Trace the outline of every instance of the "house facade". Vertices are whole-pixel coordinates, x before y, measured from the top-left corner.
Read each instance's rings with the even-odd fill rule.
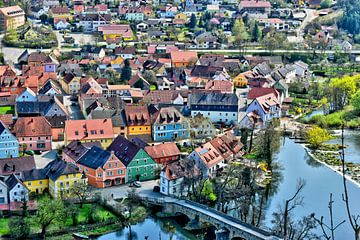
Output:
[[[18,139],[20,148],[28,150],[41,151],[48,151],[52,149],[51,142],[52,144],[52,132],[50,123],[46,119],[45,117],[41,116],[39,117],[20,117],[16,122],[14,127],[13,132]]]
[[[118,136],[107,149],[109,151],[113,151],[115,155],[126,167],[126,182],[141,181],[152,180],[156,178],[156,173],[158,166],[156,162],[141,148],[132,142],[121,136]]]
[[[160,109],[155,115],[154,119],[155,119],[152,127],[153,131],[153,141],[172,141],[182,139],[186,139],[190,138],[190,125],[186,118],[174,107],[166,107]]]
[[[85,174],[88,179],[88,183],[93,186],[98,188],[102,188],[114,186],[124,184],[126,179],[126,168],[124,164],[115,156],[114,152],[110,152],[102,149],[94,145],[90,150],[85,153],[76,163],[80,171],[85,173]]]
[[[19,155],[19,143],[16,137],[13,135],[11,133],[5,124],[1,121],[0,122],[0,158],[9,158],[18,157]]]
[[[194,93],[190,95],[190,104],[191,116],[194,117],[198,114],[202,114],[204,117],[208,117],[213,123],[222,123],[226,125],[236,124],[238,120],[238,98],[236,94],[209,92],[211,93]]]

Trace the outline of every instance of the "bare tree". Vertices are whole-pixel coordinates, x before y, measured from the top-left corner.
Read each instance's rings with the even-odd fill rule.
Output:
[[[342,148],[340,156],[341,157],[342,167],[343,184],[344,188],[344,192],[342,196],[344,203],[345,201],[346,209],[347,213],[350,224],[354,232],[355,240],[359,240],[360,234],[360,230],[359,221],[360,215],[354,215],[351,213],[349,199],[347,185],[346,180],[347,182],[346,175],[345,153],[344,136],[344,124],[342,125],[341,140]]]
[[[324,223],[324,216],[321,216],[320,219],[319,219],[314,216],[315,221],[318,223],[321,228],[323,235],[324,238],[328,240],[335,240],[335,231],[338,227],[344,223],[345,223],[345,220],[344,220],[336,225],[337,226],[334,226],[333,217],[333,204],[334,202],[332,198],[332,192],[330,195],[328,208],[329,208],[330,221],[330,225]],[[326,232],[329,231],[330,231],[330,233]]]

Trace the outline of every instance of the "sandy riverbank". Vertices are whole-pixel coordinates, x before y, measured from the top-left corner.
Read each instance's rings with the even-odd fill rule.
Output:
[[[305,150],[310,157],[316,161],[322,164],[335,172],[341,176],[343,176],[341,166],[333,166],[326,163],[322,161],[321,161],[314,156],[314,154],[312,154],[310,149],[306,147],[306,145],[305,144],[301,144],[301,145]],[[347,175],[345,175],[345,177],[348,181],[353,183],[354,184],[358,187],[360,188],[360,183],[351,178],[351,176]]]

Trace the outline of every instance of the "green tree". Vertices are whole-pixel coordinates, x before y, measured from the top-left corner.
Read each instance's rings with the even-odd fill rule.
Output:
[[[240,17],[239,19],[236,19],[234,25],[232,29],[233,35],[235,39],[235,41],[247,41],[249,38],[248,32],[247,32],[243,21]]]
[[[320,6],[322,9],[326,8],[330,8],[332,4],[332,0],[322,0],[320,4]]]
[[[352,97],[351,102],[352,106],[357,110],[359,111],[360,109],[360,90],[358,90]]]
[[[73,198],[77,198],[77,199],[80,204],[80,208],[84,207],[83,206],[83,203],[92,196],[91,189],[91,188],[88,184],[84,183],[77,183],[79,184],[75,184],[69,189],[70,195]]]
[[[306,134],[306,139],[312,148],[316,149],[320,147],[323,143],[331,139],[331,137],[329,133],[328,133],[326,129],[323,129],[319,127],[313,127],[313,128],[307,131]]]
[[[132,72],[129,61],[127,58],[124,62],[124,66],[121,72],[121,76],[120,80],[124,82],[130,80],[132,76]]]
[[[352,95],[356,93],[357,87],[358,76],[344,76],[346,77],[332,79],[330,83],[330,88],[328,92],[328,98],[330,103],[331,109],[331,111],[336,111],[341,110],[345,107],[349,100]]]
[[[197,21],[195,14],[192,14],[190,20],[189,27],[190,29],[194,29],[196,27]]]
[[[256,42],[260,42],[262,37],[262,33],[261,29],[258,24],[258,22],[255,22],[255,23],[252,29],[252,41]]]
[[[46,231],[50,225],[57,221],[59,221],[63,218],[64,212],[63,210],[64,208],[63,204],[61,200],[53,199],[52,199],[48,197],[44,197],[38,201],[38,208],[37,213],[35,218],[35,222],[40,225],[41,231],[41,236],[45,238]]]
[[[203,187],[201,192],[203,197],[204,197],[208,200],[213,202],[216,201],[217,198],[214,192],[214,189],[213,184],[208,178],[204,183]]]
[[[13,217],[15,218],[10,218],[10,220],[8,224],[11,238],[16,239],[27,239],[30,233],[30,227],[29,223],[25,217]]]
[[[145,70],[142,75],[143,78],[151,84],[157,83],[156,82],[157,78],[156,77],[156,73],[155,75],[154,71],[150,70]]]

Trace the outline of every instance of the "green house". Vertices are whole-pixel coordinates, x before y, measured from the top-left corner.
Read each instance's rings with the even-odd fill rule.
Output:
[[[113,151],[117,157],[126,167],[126,182],[141,181],[152,180],[157,178],[157,172],[158,166],[156,162],[141,148],[134,143],[125,138],[119,135],[112,143],[108,148],[109,151]]]

